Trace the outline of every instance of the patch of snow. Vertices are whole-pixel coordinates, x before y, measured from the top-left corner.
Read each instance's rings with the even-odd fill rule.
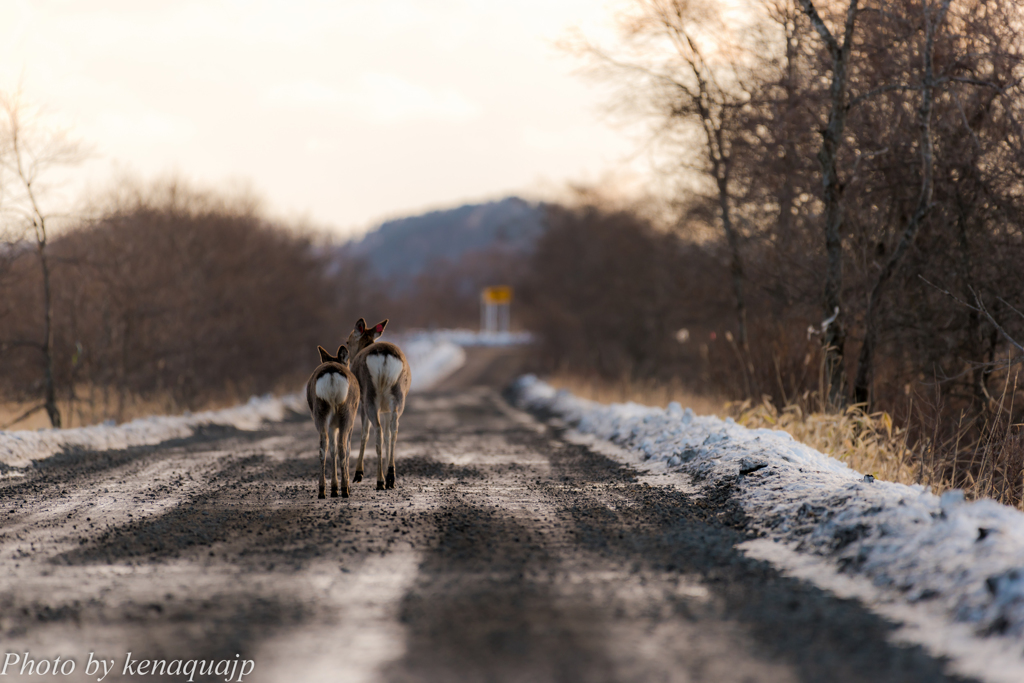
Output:
[[[395,342],[402,348],[413,370],[411,391],[420,391],[428,389],[463,365],[466,358],[464,347],[488,346],[512,346],[532,343],[533,337],[529,332],[481,332],[465,329],[441,329],[408,332],[394,337]]]
[[[417,340],[429,340],[433,342],[450,342],[462,347],[485,346],[509,346],[529,344],[533,342],[533,335],[528,332],[489,332],[464,329],[440,329],[438,330],[429,330],[415,331],[404,334],[404,338],[410,341]]]
[[[190,437],[200,425],[221,425],[249,431],[258,429],[263,422],[282,420],[289,411],[301,412],[306,410],[305,401],[298,393],[280,398],[270,396],[252,397],[247,403],[227,409],[175,416],[155,416],[140,418],[118,426],[106,423],[94,426],[69,429],[44,429],[36,431],[0,431],[0,463],[8,467],[21,468],[29,466],[32,461],[44,459],[65,451],[74,450],[97,451],[123,449],[135,446],[150,445],[173,439]]]
[[[710,416],[699,416],[675,403],[664,409],[630,403],[605,405],[573,396],[528,375],[518,380],[514,391],[520,406],[552,412],[578,432],[607,440],[633,453],[637,460],[687,474],[702,486],[729,485],[752,524],[770,540],[824,559],[842,573],[867,577],[873,585],[912,603],[924,603],[980,636],[994,636],[1011,645],[1019,660],[1024,651],[1024,513],[989,500],[966,502],[962,492],[952,491],[936,497],[924,487],[869,480],[845,464],[797,442],[786,432],[747,428]]]
[[[796,552],[789,544],[759,537],[736,546],[750,557],[768,562],[780,569],[783,574],[814,584],[840,598],[857,600],[874,612],[888,619],[898,627],[888,636],[892,642],[905,645],[921,645],[934,656],[947,658],[951,673],[992,683],[1020,683],[1024,678],[1024,667],[1019,639],[1007,637],[978,637],[972,624],[952,621],[940,606],[928,601],[909,602],[898,592],[875,586],[869,578],[860,574],[839,573],[827,558],[807,553]]]
[[[401,343],[401,347],[409,363],[412,375],[411,382],[411,391],[420,391],[428,389],[463,365],[467,356],[462,347],[449,341],[433,339],[425,337],[419,338],[413,337]]]

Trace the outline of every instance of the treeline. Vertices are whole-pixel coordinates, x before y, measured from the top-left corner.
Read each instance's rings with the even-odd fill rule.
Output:
[[[1021,91],[1024,57],[1020,33],[1024,8],[1012,1],[893,0],[870,3],[851,0],[748,3],[755,26],[735,26],[724,5],[695,8],[678,0],[639,0],[628,35],[644,49],[632,54],[631,91],[666,132],[664,151],[670,154],[673,140],[685,139],[687,159],[708,192],[690,195],[690,207],[712,220],[728,253],[729,276],[722,281],[735,309],[732,331],[745,358],[750,392],[782,398],[815,386],[815,377],[796,385],[772,366],[789,367],[807,355],[802,338],[809,328],[826,349],[826,382],[834,403],[862,402],[892,411],[906,410],[906,392],[925,381],[980,408],[1000,396],[1010,339],[1024,339],[1021,276],[1021,174],[1024,167]],[[773,362],[757,356],[772,347]],[[728,34],[736,41],[723,53]]]
[[[52,301],[53,369],[57,399],[74,414],[65,417],[64,426],[125,417],[137,401],[156,402],[156,408],[171,411],[204,407],[217,400],[229,401],[272,390],[298,386],[316,359],[316,344],[332,344],[345,335],[357,317],[382,313],[366,299],[367,283],[350,270],[333,268],[325,250],[297,231],[263,217],[252,202],[197,191],[173,182],[146,188],[126,188],[94,219],[73,224],[46,245]],[[0,363],[0,392],[4,398],[42,407],[46,359],[42,342],[46,309],[38,249],[28,241],[8,244],[0,273]]]
[[[687,169],[673,238],[624,214],[600,216],[589,209],[555,213],[536,259],[552,286],[538,288],[538,298],[555,297],[535,309],[535,322],[552,362],[589,367],[607,374],[657,375],[676,365],[683,352],[669,343],[674,327],[714,326],[691,340],[706,347],[703,381],[735,398],[841,409],[854,403],[893,414],[932,455],[921,467],[925,479],[970,486],[980,478],[997,482],[1009,500],[1020,500],[1024,457],[1017,436],[1024,406],[1016,373],[1024,342],[1024,43],[1024,6],[1011,0],[774,1],[746,3],[747,19],[732,4],[703,3],[699,8],[681,0],[637,0],[622,45],[612,49],[585,48],[598,64],[625,86],[624,104],[654,120],[660,136],[653,143],[660,155]],[[718,236],[711,244],[693,236],[710,226]],[[588,288],[573,285],[573,271],[591,280]],[[635,223],[617,236],[608,227]]]
[[[0,428],[23,428],[31,414],[53,410],[64,427],[159,412],[178,412],[234,402],[268,391],[295,391],[317,361],[315,346],[340,344],[357,318],[391,318],[391,333],[415,328],[476,327],[479,323],[479,289],[492,283],[521,282],[527,261],[500,246],[473,252],[457,262],[438,260],[427,265],[411,287],[397,287],[377,274],[366,260],[346,256],[334,239],[267,219],[254,199],[198,189],[174,180],[146,186],[126,183],[101,200],[89,219],[75,219],[41,243],[24,230],[0,246],[0,399],[15,406],[0,421]],[[53,403],[47,400],[48,358],[52,364]]]
[[[712,242],[701,246],[681,239],[677,234],[659,230],[635,211],[608,209],[589,202],[576,207],[549,205],[546,212],[547,229],[538,243],[519,288],[527,326],[538,336],[538,357],[546,369],[581,374],[595,374],[607,379],[682,379],[694,387],[709,369],[696,351],[711,332],[729,329],[731,300],[719,283],[728,276],[720,246]],[[688,339],[682,344],[677,336],[684,329]]]
[[[780,392],[779,375],[785,394],[817,388],[820,365],[820,341],[806,337],[809,307],[772,309],[769,293],[753,289],[748,322],[753,340],[746,352],[740,348],[729,281],[729,251],[719,239],[692,239],[692,233],[659,225],[634,207],[609,207],[599,202],[546,206],[546,230],[526,265],[526,273],[519,283],[525,325],[537,335],[537,360],[543,370],[626,381],[680,383],[693,392],[740,400]]]

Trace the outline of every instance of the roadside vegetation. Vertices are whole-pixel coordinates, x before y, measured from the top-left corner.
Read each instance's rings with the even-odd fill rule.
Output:
[[[306,236],[262,219],[252,200],[203,193],[171,181],[146,188],[123,186],[98,209],[94,218],[70,226],[49,241],[53,374],[63,427],[114,419],[119,422],[137,415],[212,407],[274,389],[289,378],[298,385],[317,345],[341,333],[340,300],[331,294],[339,283],[329,277]],[[3,392],[9,402],[8,421],[28,418],[46,402],[36,402],[47,359],[36,344],[43,310],[41,274],[35,253],[10,245],[0,315],[4,361]]]
[[[560,373],[598,374],[611,385],[676,385],[733,402],[725,409],[746,425],[785,428],[801,440],[878,477],[942,488],[958,487],[1020,507],[1024,493],[1023,404],[1017,373],[1024,348],[1024,204],[1021,199],[1024,83],[1024,8],[1009,0],[757,0],[735,3],[636,0],[623,18],[619,43],[599,45],[580,39],[574,46],[598,76],[621,86],[617,107],[624,116],[651,122],[651,153],[675,182],[672,220],[641,218],[658,212],[580,206],[556,211],[537,251],[533,319],[547,365]],[[578,278],[592,283],[588,290],[567,284]]]

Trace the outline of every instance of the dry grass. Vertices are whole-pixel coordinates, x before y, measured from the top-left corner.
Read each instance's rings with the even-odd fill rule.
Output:
[[[145,397],[126,393],[122,399],[116,392],[93,389],[80,385],[76,387],[76,400],[61,399],[57,401],[64,429],[100,424],[107,420],[124,423],[135,419],[157,415],[178,415],[186,412],[187,408],[178,404],[169,393],[158,396]],[[0,430],[33,430],[50,428],[51,424],[41,402],[0,401]],[[230,386],[190,409],[194,412],[227,408],[247,401],[250,396]],[[279,396],[300,391],[307,378],[294,373],[274,384],[272,394]]]
[[[169,396],[157,399],[128,395],[121,404],[117,398],[100,396],[91,401],[87,399],[73,401],[57,400],[58,408],[61,414],[63,428],[73,428],[100,424],[109,419],[118,423],[127,422],[138,418],[156,415],[173,415],[185,412],[184,408],[178,407]],[[8,430],[33,430],[51,428],[50,420],[39,402],[21,402],[10,401],[0,403],[0,428]],[[221,399],[203,405],[202,410],[216,409],[232,405],[238,401]],[[36,407],[26,418],[18,419]]]
[[[890,415],[884,412],[867,413],[858,405],[851,406],[840,412],[810,412],[793,403],[780,410],[767,400],[757,405],[751,405],[750,401],[729,405],[730,411],[737,423],[750,428],[766,428],[786,431],[798,441],[848,464],[851,468],[879,479],[907,484],[920,483],[923,473],[921,468],[928,445],[919,441],[910,445],[906,429],[894,425]]]
[[[568,390],[577,396],[602,403],[631,402],[652,406],[665,407],[671,402],[675,401],[701,415],[713,415],[723,418],[730,415],[725,399],[699,394],[689,390],[678,382],[665,383],[630,379],[611,381],[563,373],[559,373],[545,378],[545,381],[556,388]]]
[[[986,422],[980,429],[980,435],[964,446],[965,439],[958,435],[954,444],[946,444],[940,456],[933,456],[933,460],[938,461],[950,488],[954,487],[963,489],[969,498],[992,498],[1004,504],[1024,509],[1024,425],[1015,423],[1006,415],[1001,415]],[[973,429],[962,420],[958,434],[969,433]]]

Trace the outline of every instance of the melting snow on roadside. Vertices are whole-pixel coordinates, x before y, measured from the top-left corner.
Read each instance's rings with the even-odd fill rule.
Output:
[[[411,392],[425,390],[463,365],[466,358],[465,352],[460,346],[448,341],[439,341],[424,337],[409,337],[398,341],[408,360],[412,374]]]
[[[580,432],[611,441],[635,453],[640,460],[664,462],[668,468],[689,474],[708,485],[731,484],[747,516],[767,537],[833,561],[843,573],[865,575],[880,589],[894,589],[911,602],[941,608],[952,620],[971,625],[977,635],[1002,634],[1013,643],[1018,656],[1024,655],[1024,513],[988,500],[966,503],[961,491],[950,491],[938,498],[923,487],[868,480],[842,463],[795,441],[785,432],[741,427],[730,419],[700,416],[674,402],[666,409],[629,404],[601,405],[555,389],[530,375],[518,379],[515,393],[521,406],[552,411]]]
[[[484,346],[509,346],[527,344],[533,342],[533,336],[528,332],[495,332],[477,331],[466,329],[437,329],[412,332],[403,336],[411,342],[416,341],[428,341],[432,343],[447,342],[463,347]]]
[[[69,450],[102,451],[157,444],[168,440],[189,437],[201,426],[212,425],[230,426],[242,430],[256,430],[265,422],[282,420],[290,411],[304,413],[308,410],[302,392],[278,398],[270,396],[253,397],[245,404],[221,410],[175,416],[156,416],[137,419],[121,425],[108,424],[63,430],[47,429],[36,431],[0,431],[0,469],[29,467],[33,461],[44,459]],[[448,340],[425,337],[405,340],[403,344],[413,375],[413,391],[427,388],[462,365],[466,355],[461,347]]]
[[[443,329],[437,330],[410,332],[397,337],[396,341],[402,348],[414,370],[411,390],[418,391],[427,389],[462,366],[467,358],[463,347],[490,346],[511,346],[530,343],[533,337],[527,332],[481,332],[465,329]]]
[[[289,411],[305,410],[304,400],[296,393],[282,398],[266,397],[252,397],[248,403],[226,409],[178,416],[157,416],[142,418],[117,426],[109,424],[63,430],[47,429],[36,431],[0,431],[0,463],[9,467],[26,467],[34,460],[41,460],[66,450],[79,449],[90,451],[104,451],[159,443],[167,440],[191,436],[197,427],[208,425],[222,425],[244,430],[255,430],[265,421],[282,420]]]

